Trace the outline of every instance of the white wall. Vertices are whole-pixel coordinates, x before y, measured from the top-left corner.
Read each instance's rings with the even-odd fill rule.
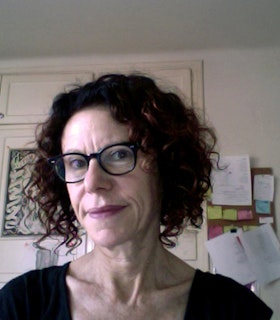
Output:
[[[280,191],[278,186],[280,175],[280,48],[261,50],[206,52],[204,57],[205,95],[205,106],[207,116],[216,129],[219,140],[219,146],[222,154],[241,154],[248,153],[251,158],[251,165],[258,167],[272,167],[276,178],[275,206],[277,233],[280,238]]]
[[[270,48],[243,50],[211,50],[195,52],[169,53],[160,55],[97,57],[86,57],[82,59],[54,59],[43,62],[39,60],[27,61],[0,62],[0,67],[32,66],[64,64],[75,65],[93,63],[108,63],[136,61],[146,61],[203,60],[204,64],[205,105],[207,116],[218,132],[220,150],[222,154],[232,155],[237,154],[249,154],[251,158],[251,165],[257,167],[272,167],[276,178],[275,206],[277,234],[280,239],[280,192],[279,188],[280,174],[280,47],[277,48]],[[280,279],[273,284],[269,285],[261,290],[263,298],[275,312],[273,319],[279,319],[280,309],[279,303],[280,291]]]
[[[275,204],[276,224],[278,238],[280,239],[280,191],[279,187],[280,175],[280,48],[268,48],[266,49],[220,51],[212,51],[192,53],[190,57],[202,58],[204,62],[205,108],[209,119],[216,128],[219,138],[219,144],[222,154],[232,155],[237,154],[249,154],[251,158],[251,166],[260,167],[272,167],[276,180]],[[280,319],[280,279],[274,283],[261,289],[262,297],[275,312],[273,319]]]

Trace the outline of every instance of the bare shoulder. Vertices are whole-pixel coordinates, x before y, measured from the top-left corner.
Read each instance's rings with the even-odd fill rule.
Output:
[[[82,274],[83,275],[88,262],[90,259],[88,255],[83,255],[85,256],[82,256],[76,260],[72,261],[69,265],[68,271],[67,273],[67,277],[72,278],[81,278]]]
[[[91,272],[89,272],[90,265],[90,259],[89,255],[85,255],[70,263],[69,266],[66,276],[66,282],[68,289],[70,293],[74,290],[81,289],[85,286],[92,283],[92,280],[90,276]]]

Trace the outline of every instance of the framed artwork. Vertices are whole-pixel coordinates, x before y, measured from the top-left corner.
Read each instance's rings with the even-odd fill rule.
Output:
[[[2,237],[13,236],[22,236],[39,235],[44,233],[44,229],[38,217],[38,204],[33,202],[26,196],[26,192],[30,191],[31,185],[31,174],[36,155],[34,149],[9,149],[7,183],[4,209],[2,227]],[[36,192],[35,188],[32,192]]]
[[[24,189],[29,190],[36,194],[37,188],[31,189],[31,175],[36,157],[34,139],[34,133],[35,127],[31,126],[15,125],[17,126],[0,126],[0,252],[5,254],[5,259],[0,259],[0,288],[11,279],[24,272],[34,269],[39,269],[53,265],[62,265],[68,261],[72,261],[92,250],[92,246],[85,234],[81,237],[83,241],[81,245],[70,252],[68,248],[64,245],[57,247],[62,239],[58,235],[54,235],[45,239],[37,246],[36,242],[45,231],[38,217],[38,205],[29,200],[25,194]]]

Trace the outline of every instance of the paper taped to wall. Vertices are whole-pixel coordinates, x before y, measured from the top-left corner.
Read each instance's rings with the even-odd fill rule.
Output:
[[[244,232],[239,228],[236,233],[227,232],[206,242],[206,247],[212,260],[214,266],[218,272],[235,280],[244,285],[248,284],[254,281],[258,281],[262,286],[280,278],[280,244],[270,224],[265,224],[248,231]]]

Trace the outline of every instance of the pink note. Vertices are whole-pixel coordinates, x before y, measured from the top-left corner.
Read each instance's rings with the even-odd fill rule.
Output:
[[[208,238],[209,240],[218,236],[222,234],[223,232],[223,227],[220,225],[213,225],[208,227]]]
[[[242,209],[244,210],[238,210],[237,214],[238,220],[252,220],[253,218],[252,210],[248,210]]]

